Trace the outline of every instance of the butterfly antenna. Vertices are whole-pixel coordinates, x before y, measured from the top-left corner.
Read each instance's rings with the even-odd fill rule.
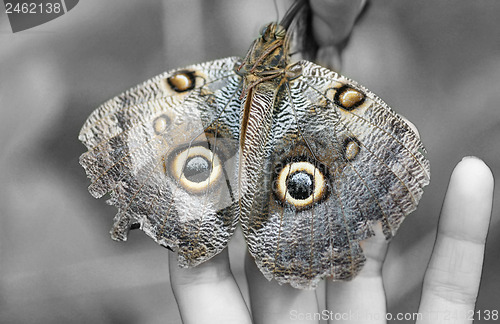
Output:
[[[273,1],[274,5],[276,14],[276,20],[274,21],[278,22],[279,20],[279,16],[280,16],[279,12],[279,8],[277,4],[277,0],[275,0]]]

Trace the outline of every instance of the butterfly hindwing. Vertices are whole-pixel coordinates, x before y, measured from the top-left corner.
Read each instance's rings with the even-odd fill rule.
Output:
[[[300,288],[311,288],[316,286],[320,279],[329,276],[336,280],[351,279],[360,271],[365,261],[359,242],[373,235],[372,224],[380,220],[387,238],[391,238],[406,215],[415,209],[422,194],[422,189],[429,181],[429,165],[422,153],[423,147],[415,132],[378,97],[352,80],[307,61],[301,61],[302,75],[283,86],[278,97],[279,102],[273,116],[273,128],[268,145],[271,149],[262,173],[250,213],[240,215],[250,251],[264,275]]]
[[[185,266],[197,265],[218,253],[226,246],[238,222],[232,207],[235,202],[233,189],[235,156],[238,148],[240,93],[241,78],[232,71],[237,58],[227,58],[172,71],[156,77],[106,102],[91,115],[82,129],[79,137],[89,150],[81,156],[80,161],[91,181],[89,189],[93,196],[100,197],[111,192],[109,202],[119,209],[111,233],[114,239],[126,240],[128,230],[133,226],[138,226],[160,244],[178,252],[180,265]]]

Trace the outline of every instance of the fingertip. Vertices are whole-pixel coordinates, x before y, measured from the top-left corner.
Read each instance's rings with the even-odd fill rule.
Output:
[[[443,207],[439,229],[441,233],[451,236],[458,237],[474,242],[483,243],[485,241],[490,220],[493,200],[494,179],[491,170],[481,159],[471,156],[463,158],[457,165],[453,171]]]
[[[494,186],[494,177],[492,171],[484,161],[475,156],[466,156],[458,163],[453,172],[452,177],[455,181],[459,181],[463,188],[473,192],[479,188],[483,191],[488,192],[493,192]]]

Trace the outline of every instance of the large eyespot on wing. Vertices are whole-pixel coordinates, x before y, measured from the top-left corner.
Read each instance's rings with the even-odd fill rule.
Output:
[[[373,235],[372,223],[381,221],[386,238],[392,237],[404,218],[415,209],[430,176],[428,160],[424,156],[424,148],[418,137],[402,119],[375,95],[355,82],[310,62],[302,61],[302,75],[288,83],[285,94],[280,97],[279,108],[275,111],[273,130],[273,150],[262,173],[272,174],[270,182],[259,181],[258,196],[254,197],[249,214],[240,216],[250,252],[254,257],[258,266],[268,279],[275,279],[299,288],[314,288],[322,278],[330,277],[336,280],[350,280],[363,268],[365,258],[359,242]],[[299,174],[294,180],[297,184],[281,180],[283,175],[286,179],[295,174]],[[290,166],[285,174],[280,174],[280,170],[286,170],[290,160],[295,166],[295,170]],[[319,186],[321,194],[314,194]],[[295,199],[287,199],[285,193]]]
[[[221,251],[226,246],[238,221],[233,212],[233,206],[235,202],[234,182],[230,176],[235,174],[236,139],[225,137],[223,132],[215,133],[208,132],[190,143],[185,143],[166,153],[163,160],[164,180],[170,188],[171,196],[170,218],[153,220],[152,223],[161,225],[156,227],[156,235],[163,238],[168,239],[173,236],[178,239],[177,246],[181,265],[194,266]],[[175,215],[171,212],[175,207]]]
[[[185,190],[193,194],[201,194],[209,190],[210,186],[218,186],[223,175],[221,158],[207,147],[203,145],[204,143],[198,144],[193,144],[174,153],[165,163],[165,171],[171,175],[180,185]]]
[[[320,168],[312,161],[308,161],[307,157],[299,156],[288,161],[284,161],[278,165],[285,165],[275,170],[274,191],[275,194],[283,204],[288,204],[299,210],[303,210],[311,207],[326,197],[327,193],[327,184],[325,171]]]
[[[237,149],[240,84],[241,78],[232,71],[237,58],[228,58],[192,66],[160,75],[110,100],[93,112],[81,130],[79,138],[89,150],[80,157],[80,161],[91,181],[89,191],[95,198],[110,193],[109,202],[119,208],[111,233],[113,239],[126,240],[129,229],[138,227],[160,244],[178,252],[180,266],[195,266],[223,250],[234,231],[237,221],[231,206],[234,202],[234,159]]]

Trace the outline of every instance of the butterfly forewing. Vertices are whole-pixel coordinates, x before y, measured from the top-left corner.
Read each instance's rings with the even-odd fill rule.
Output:
[[[111,234],[114,239],[125,240],[130,227],[137,224],[157,242],[178,252],[180,265],[191,266],[204,261],[221,251],[228,243],[237,222],[232,206],[235,202],[235,162],[238,149],[240,94],[241,78],[232,71],[237,58],[227,58],[176,70],[159,76],[105,103],[91,115],[82,129],[79,137],[90,150],[81,156],[80,161],[91,181],[89,190],[96,198],[111,192],[110,203],[119,208]]]

